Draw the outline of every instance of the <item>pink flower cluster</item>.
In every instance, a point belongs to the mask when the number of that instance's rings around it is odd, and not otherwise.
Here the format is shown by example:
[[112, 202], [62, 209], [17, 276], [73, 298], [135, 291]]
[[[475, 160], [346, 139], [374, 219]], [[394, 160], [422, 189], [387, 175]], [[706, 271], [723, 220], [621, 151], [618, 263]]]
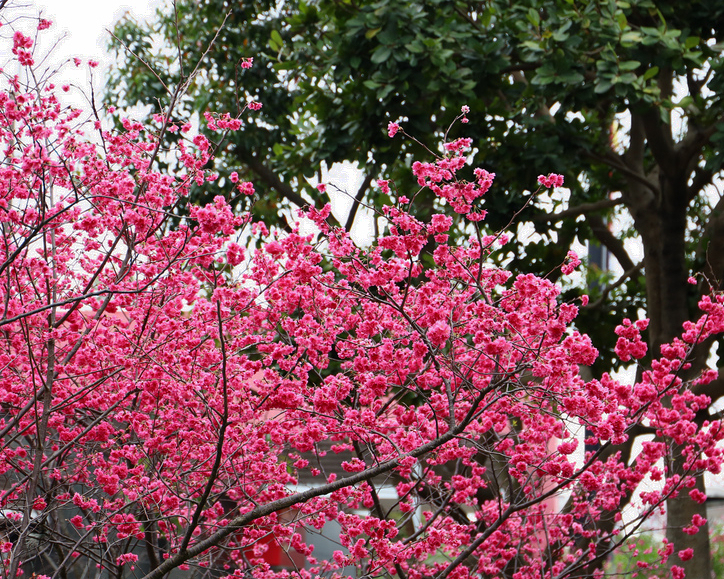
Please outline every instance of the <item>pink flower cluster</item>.
[[648, 327], [648, 320], [643, 319], [632, 323], [630, 319], [624, 319], [621, 325], [617, 326], [615, 331], [618, 338], [615, 349], [616, 353], [622, 361], [628, 361], [632, 359], [641, 359], [646, 355], [648, 347], [646, 343], [642, 340], [640, 332], [644, 330]]
[[470, 121], [468, 120], [467, 115], [470, 111], [470, 110], [469, 106], [465, 105], [464, 104], [461, 108], [461, 110], [462, 118], [460, 119], [462, 123], [466, 124]]
[[551, 173], [548, 175], [538, 175], [538, 183], [547, 188], [562, 187], [564, 182], [564, 177], [559, 174]]
[[21, 31], [16, 31], [13, 36], [13, 45], [12, 52], [17, 58], [19, 64], [23, 66], [32, 66], [34, 62], [30, 49], [33, 47], [33, 43], [32, 39], [26, 36]]
[[[694, 477], [722, 471], [724, 428], [696, 387], [716, 379], [714, 371], [687, 376], [692, 348], [724, 333], [724, 295], [702, 297], [700, 317], [685, 324], [680, 337], [665, 345], [632, 387], [604, 374], [591, 380], [580, 373], [599, 356], [591, 339], [574, 328], [578, 307], [561, 300], [561, 287], [532, 273], [515, 275], [485, 258], [502, 239], [493, 234], [451, 238], [457, 216], [439, 211], [426, 220], [414, 216], [406, 201], [383, 209], [387, 227], [368, 249], [357, 248], [344, 229], [330, 225], [331, 206], [302, 211], [319, 229], [313, 234], [272, 232], [262, 223], [251, 224], [252, 245], [242, 245], [248, 223], [222, 195], [180, 217], [173, 212], [194, 183], [201, 188], [218, 177], [208, 169], [213, 145], [202, 134], [173, 146], [177, 168], [160, 171], [148, 158], [163, 145], [144, 124], [124, 119], [119, 130], [101, 131], [102, 147], [82, 134], [77, 123], [80, 112], [62, 108], [52, 90], [23, 91], [18, 78], [6, 78], [0, 93], [0, 138], [7, 161], [0, 168], [0, 263], [3, 271], [0, 355], [0, 468], [6, 483], [0, 493], [5, 534], [0, 544], [2, 576], [19, 576], [28, 548], [23, 542], [43, 522], [43, 540], [56, 545], [62, 558], [116, 576], [138, 564], [137, 542], [166, 543], [165, 559], [150, 563], [250, 579], [344, 578], [354, 566], [358, 575], [452, 578], [496, 577], [514, 566], [516, 579], [575, 577], [629, 531], [613, 524], [635, 492], [641, 491], [636, 522], [659, 512], [665, 497], [685, 493], [696, 503], [706, 500]], [[474, 223], [484, 212], [477, 206], [495, 175], [477, 168], [472, 183], [462, 179], [469, 139], [447, 142], [442, 157], [412, 165], [417, 180]], [[617, 326], [616, 354], [625, 362], [646, 356], [645, 319]], [[328, 560], [317, 559], [307, 537], [331, 531], [341, 546]], [[616, 451], [641, 427], [657, 432], [633, 458]], [[696, 556], [689, 547], [665, 542], [655, 555], [661, 565], [674, 556], [683, 564]], [[295, 573], [275, 569], [274, 548], [299, 555]], [[236, 118], [209, 114], [206, 119], [213, 130], [238, 130]], [[242, 193], [253, 193], [253, 186], [231, 173], [228, 180]], [[682, 474], [664, 470], [677, 446]], [[18, 61], [30, 47], [25, 37], [13, 37]], [[683, 532], [697, 533], [706, 521], [697, 514]], [[568, 274], [580, 261], [570, 252], [562, 269]], [[563, 178], [551, 174], [542, 185], [559, 187]], [[587, 441], [570, 434], [586, 429]], [[584, 461], [575, 452], [586, 444]]]
[[561, 268], [562, 273], [565, 275], [570, 275], [581, 263], [580, 259], [579, 259], [577, 254], [573, 251], [569, 251], [567, 254], [566, 261]]
[[418, 183], [421, 187], [427, 187], [439, 197], [446, 200], [457, 213], [464, 214], [471, 221], [479, 221], [484, 219], [486, 212], [482, 210], [474, 210], [473, 206], [491, 187], [495, 174], [479, 168], [474, 169], [476, 180], [472, 182], [462, 180], [457, 177], [457, 172], [465, 166], [467, 159], [464, 153], [471, 145], [471, 139], [462, 138], [443, 145], [448, 154], [432, 163], [415, 161], [412, 166], [413, 174], [417, 177]]
[[239, 118], [233, 118], [227, 113], [220, 115], [214, 115], [207, 111], [204, 113], [204, 117], [207, 123], [207, 127], [212, 131], [225, 130], [236, 131], [241, 128], [242, 122]]

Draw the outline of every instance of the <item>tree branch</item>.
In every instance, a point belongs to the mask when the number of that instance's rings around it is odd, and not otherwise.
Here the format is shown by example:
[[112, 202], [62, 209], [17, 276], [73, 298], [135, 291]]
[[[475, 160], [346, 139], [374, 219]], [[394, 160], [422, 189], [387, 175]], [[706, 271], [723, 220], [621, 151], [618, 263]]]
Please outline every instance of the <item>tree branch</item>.
[[690, 185], [687, 190], [687, 202], [689, 202], [706, 186], [711, 183], [713, 179], [713, 175], [712, 171], [699, 167], [695, 172]]
[[670, 176], [675, 174], [679, 168], [679, 160], [675, 152], [673, 140], [671, 136], [670, 130], [664, 130], [664, 127], [669, 127], [660, 120], [658, 110], [648, 110], [641, 115], [641, 119], [646, 133], [647, 143], [657, 163], [663, 172]]
[[608, 227], [601, 216], [597, 214], [586, 214], [586, 220], [597, 240], [612, 253], [624, 270], [629, 270], [634, 268], [635, 266], [624, 247], [623, 242], [612, 234]]
[[351, 229], [357, 214], [360, 204], [374, 177], [374, 172], [369, 172], [360, 186], [354, 198], [353, 203], [347, 218], [345, 225], [345, 229], [349, 232]]
[[256, 156], [246, 149], [238, 148], [237, 154], [241, 161], [247, 165], [262, 181], [282, 196], [299, 207], [303, 207], [310, 204], [305, 200], [296, 192], [292, 188], [289, 184], [281, 180], [278, 175]]
[[217, 482], [217, 477], [222, 461], [223, 449], [226, 438], [226, 431], [229, 425], [229, 403], [227, 362], [226, 339], [224, 335], [223, 321], [221, 309], [221, 301], [217, 301], [216, 304], [219, 340], [221, 353], [221, 378], [223, 397], [223, 409], [220, 419], [219, 433], [217, 438], [215, 458], [204, 490], [196, 505], [191, 521], [188, 526], [180, 548], [181, 553], [187, 548], [198, 525], [214, 486]]
[[631, 120], [630, 143], [628, 148], [622, 156], [625, 164], [643, 175], [644, 171], [643, 167], [646, 139], [646, 135], [641, 117], [637, 114], [632, 114]]
[[632, 268], [624, 272], [616, 282], [607, 286], [603, 289], [602, 294], [596, 301], [590, 303], [584, 307], [593, 309], [601, 306], [610, 292], [623, 284], [628, 279], [638, 272], [643, 268], [643, 262], [641, 262]]
[[622, 197], [615, 199], [606, 199], [599, 201], [588, 203], [584, 203], [580, 205], [569, 208], [557, 213], [546, 213], [534, 216], [531, 220], [537, 222], [554, 223], [570, 217], [575, 217], [597, 211], [614, 207], [623, 203]]
[[584, 154], [590, 158], [603, 163], [618, 171], [624, 176], [644, 186], [648, 189], [655, 195], [659, 195], [659, 189], [658, 184], [648, 179], [645, 175], [630, 168], [623, 160], [620, 156], [612, 152], [608, 152], [602, 155], [589, 150], [583, 150]]
[[713, 208], [706, 224], [703, 228], [698, 242], [697, 253], [697, 257], [704, 260], [706, 264], [705, 273], [709, 278], [708, 282], [715, 286], [715, 289], [719, 290], [724, 279], [724, 197], [722, 197]]

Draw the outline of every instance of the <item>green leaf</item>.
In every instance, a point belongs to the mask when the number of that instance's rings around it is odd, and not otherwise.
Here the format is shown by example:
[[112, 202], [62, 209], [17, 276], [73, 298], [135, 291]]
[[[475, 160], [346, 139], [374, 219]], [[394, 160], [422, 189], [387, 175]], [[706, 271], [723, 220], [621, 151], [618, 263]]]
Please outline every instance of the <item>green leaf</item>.
[[690, 95], [688, 95], [684, 97], [677, 103], [676, 104], [678, 107], [686, 109], [694, 105], [694, 98]]
[[642, 38], [641, 43], [642, 45], [646, 46], [650, 46], [654, 45], [658, 43], [661, 37], [659, 36], [647, 35]]
[[560, 75], [559, 80], [564, 83], [569, 84], [578, 84], [584, 81], [584, 76], [578, 72], [574, 71], [569, 71]]
[[691, 36], [687, 37], [684, 43], [684, 47], [688, 50], [693, 48], [699, 44], [700, 40], [700, 38], [696, 36]]
[[274, 43], [280, 47], [283, 46], [284, 42], [280, 34], [277, 30], [276, 31], [275, 29], [271, 31], [271, 39]]
[[601, 94], [606, 92], [610, 90], [613, 84], [607, 80], [601, 80], [595, 84], [594, 91], [597, 94]]
[[287, 61], [285, 62], [278, 62], [274, 64], [274, 70], [299, 70], [299, 63], [292, 61]]
[[538, 52], [543, 52], [544, 49], [543, 49], [538, 41], [531, 40], [527, 40], [523, 42], [522, 41], [521, 45], [533, 51]]
[[621, 35], [620, 39], [622, 46], [630, 46], [637, 43], [641, 42], [643, 37], [642, 37], [641, 33], [633, 31], [627, 31]]
[[527, 13], [526, 16], [528, 20], [534, 27], [538, 27], [540, 24], [540, 16], [538, 12], [534, 8], [530, 8]]
[[641, 65], [640, 61], [633, 60], [629, 61], [619, 62], [619, 69], [622, 71], [632, 71], [637, 69]]
[[377, 98], [381, 100], [387, 97], [395, 88], [395, 84], [391, 83], [378, 90], [377, 94]]
[[648, 36], [660, 37], [662, 36], [661, 32], [658, 28], [642, 26], [641, 28], [640, 26], [640, 31], [644, 34]]
[[485, 9], [480, 17], [480, 23], [483, 28], [483, 29], [487, 28], [490, 24], [493, 13], [494, 12], [490, 9]]
[[[376, 39], [382, 44], [387, 45], [392, 45], [397, 44], [400, 40], [398, 32], [394, 29], [388, 27], [381, 32]], [[403, 44], [407, 40], [402, 40]]]
[[554, 32], [552, 38], [557, 42], [564, 42], [569, 38], [569, 34], [565, 31], [565, 27], [561, 29]]
[[626, 29], [628, 27], [628, 23], [627, 19], [625, 15], [622, 11], [618, 11], [616, 15], [616, 19], [619, 27], [622, 31]]
[[374, 38], [381, 30], [381, 26], [377, 28], [371, 29], [366, 31], [365, 34], [365, 38], [370, 39]]
[[378, 64], [385, 62], [389, 59], [392, 54], [391, 48], [387, 46], [381, 46], [372, 53], [371, 60], [373, 63]]
[[540, 74], [536, 74], [533, 78], [531, 82], [534, 85], [546, 85], [551, 83], [555, 81], [557, 77], [550, 75]]
[[701, 64], [701, 58], [703, 54], [702, 51], [693, 51], [684, 55], [684, 58], [695, 63], [696, 64]]
[[659, 67], [658, 66], [654, 66], [645, 71], [643, 78], [644, 80], [648, 80], [652, 78], [657, 75], [659, 71]]
[[371, 80], [367, 80], [363, 82], [363, 85], [368, 88], [373, 90], [378, 89], [381, 85], [381, 84]]

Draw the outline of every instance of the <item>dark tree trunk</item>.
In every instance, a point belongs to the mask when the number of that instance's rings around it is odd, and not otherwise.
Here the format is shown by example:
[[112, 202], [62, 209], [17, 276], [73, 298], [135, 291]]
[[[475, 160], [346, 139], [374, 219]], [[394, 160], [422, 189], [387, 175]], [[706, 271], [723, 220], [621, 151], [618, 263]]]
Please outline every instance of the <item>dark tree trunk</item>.
[[[694, 312], [689, 311], [685, 245], [687, 210], [687, 172], [682, 170], [678, 175], [661, 171], [658, 182], [660, 190], [659, 194], [649, 198], [649, 203], [631, 207], [637, 230], [641, 232], [644, 249], [644, 259], [648, 313], [650, 320], [648, 341], [651, 357], [660, 357], [660, 347], [681, 334], [683, 322], [691, 319]], [[682, 489], [680, 493], [667, 500], [667, 538], [674, 546], [674, 553], [668, 560], [669, 567], [676, 565], [683, 567], [689, 579], [707, 579], [711, 577], [710, 548], [707, 524], [694, 535], [686, 534], [683, 529], [691, 525], [692, 518], [696, 513], [706, 518], [706, 507], [689, 498], [688, 489]], [[673, 446], [666, 475], [683, 474], [682, 447]], [[676, 553], [687, 548], [694, 548], [695, 557], [683, 562]], [[700, 476], [696, 485], [703, 491], [704, 483]]]

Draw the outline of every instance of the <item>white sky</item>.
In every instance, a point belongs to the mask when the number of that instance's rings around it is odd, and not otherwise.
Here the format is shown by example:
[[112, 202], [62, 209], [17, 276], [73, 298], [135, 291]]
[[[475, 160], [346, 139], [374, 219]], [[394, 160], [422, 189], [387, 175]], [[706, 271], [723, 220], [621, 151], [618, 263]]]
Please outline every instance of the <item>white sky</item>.
[[[152, 15], [154, 9], [161, 4], [158, 0], [39, 0], [34, 2], [23, 3], [36, 11], [42, 11], [45, 18], [53, 21], [53, 29], [57, 34], [66, 33], [61, 49], [65, 56], [76, 56], [86, 59], [94, 59], [100, 62], [107, 60], [105, 50], [108, 39], [106, 28], [112, 28], [113, 24], [128, 11], [136, 18], [142, 20]], [[15, 5], [21, 4], [20, 0], [9, 0], [10, 9]]]
[[[87, 61], [96, 60], [100, 66], [94, 70], [92, 85], [97, 95], [101, 92], [103, 80], [111, 59], [105, 49], [110, 36], [108, 30], [127, 12], [140, 21], [151, 18], [156, 7], [161, 6], [161, 0], [9, 0], [2, 12], [2, 19], [10, 25], [1, 29], [0, 33], [4, 38], [17, 28], [28, 35], [34, 36], [39, 14], [53, 23], [50, 29], [43, 32], [39, 37], [35, 52], [36, 65], [42, 70], [56, 71], [59, 67], [60, 72], [53, 73], [53, 82], [57, 85], [68, 84], [74, 87], [68, 94], [59, 94], [63, 103], [89, 110], [88, 97], [91, 78]], [[79, 68], [67, 62], [76, 56], [84, 62]]]

